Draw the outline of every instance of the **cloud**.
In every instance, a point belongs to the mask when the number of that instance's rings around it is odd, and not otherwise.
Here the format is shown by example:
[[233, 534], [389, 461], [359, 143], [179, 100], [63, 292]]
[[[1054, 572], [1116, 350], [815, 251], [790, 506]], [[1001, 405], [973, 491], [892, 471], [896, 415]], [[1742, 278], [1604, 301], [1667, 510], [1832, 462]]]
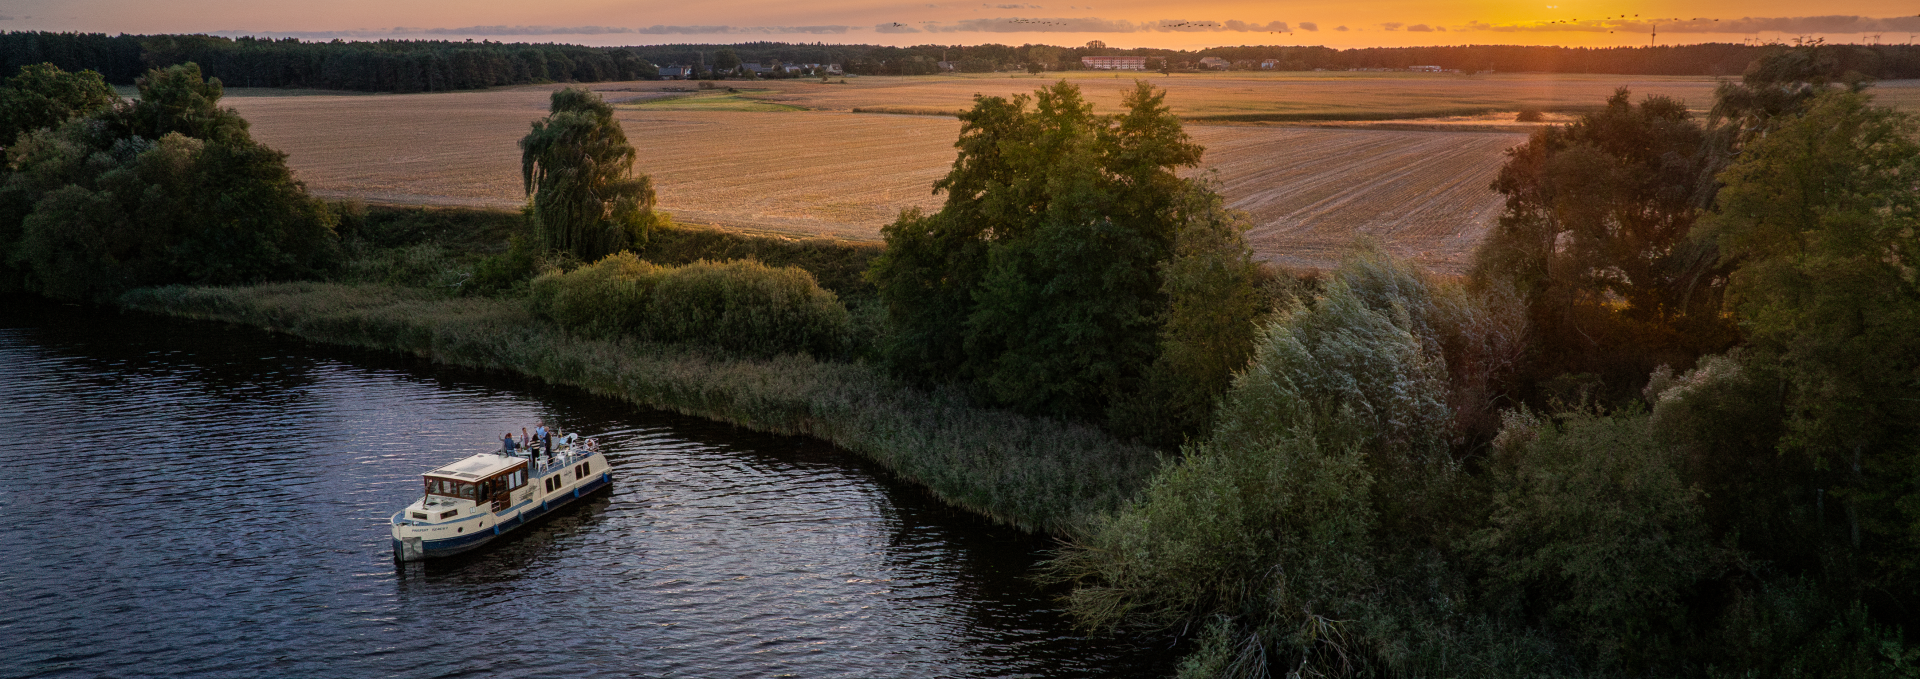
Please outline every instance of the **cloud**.
[[1250, 23], [1234, 20], [1230, 20], [1224, 23], [1225, 30], [1241, 32], [1277, 32], [1282, 33], [1291, 32], [1288, 23], [1279, 21], [1273, 21], [1263, 25]]
[[1156, 32], [1290, 32], [1287, 22], [1275, 21], [1260, 23], [1231, 20], [1223, 22], [1213, 21], [1166, 20], [1137, 23], [1123, 20], [1088, 17], [1066, 18], [1038, 18], [1002, 17], [990, 19], [972, 19], [948, 22], [927, 22], [926, 30], [933, 32], [1092, 32], [1115, 33]]
[[1345, 32], [1350, 31], [1348, 27], [1343, 25], [1339, 25], [1333, 30], [1340, 32]]
[[1410, 32], [1434, 32], [1433, 28], [1425, 24], [1415, 24], [1406, 28]]
[[0, 15], [0, 21], [10, 21], [14, 19], [14, 17], [6, 15]]
[[666, 26], [656, 25], [651, 27], [636, 29], [636, 33], [656, 35], [671, 34], [685, 34], [696, 35], [719, 34], [735, 35], [740, 34], [843, 34], [858, 28], [844, 25], [799, 26]]
[[922, 33], [921, 30], [909, 25], [896, 22], [892, 23], [875, 25], [874, 29], [877, 33], [890, 34]]
[[1380, 23], [1384, 30], [1391, 31], [1395, 31], [1405, 25], [1402, 23], [1396, 22]]
[[929, 22], [924, 26], [927, 31], [936, 33], [959, 32], [1012, 33], [1019, 32], [1079, 32], [1124, 33], [1136, 32], [1139, 28], [1131, 22], [1123, 20], [1113, 20], [1088, 17], [1084, 18], [1013, 18], [971, 19], [949, 22]]
[[217, 31], [212, 34], [221, 36], [289, 37], [307, 40], [326, 40], [338, 38], [388, 38], [412, 36], [533, 37], [545, 36], [633, 34], [638, 35], [715, 35], [842, 34], [861, 28], [838, 25], [804, 26], [747, 26], [709, 25], [630, 27], [586, 26], [559, 27], [551, 26], [512, 26], [497, 25], [457, 27], [397, 27], [390, 29], [368, 29], [333, 31]]
[[1750, 34], [1768, 32], [1795, 34], [1826, 34], [1920, 32], [1920, 16], [1877, 18], [1849, 15], [1827, 15], [1823, 16], [1763, 18], [1746, 17], [1735, 19], [1691, 18], [1662, 21], [1633, 17], [1513, 24], [1490, 24], [1477, 21], [1471, 22], [1457, 29], [1499, 32], [1597, 32], [1612, 31], [1647, 32], [1657, 27], [1661, 33], [1717, 33]]
[[1043, 6], [1022, 4], [1000, 4], [993, 7], [1000, 9], [1043, 9]]
[[1317, 32], [1319, 29], [1316, 23], [1312, 22], [1301, 22], [1299, 25], [1300, 29], [1311, 32]]

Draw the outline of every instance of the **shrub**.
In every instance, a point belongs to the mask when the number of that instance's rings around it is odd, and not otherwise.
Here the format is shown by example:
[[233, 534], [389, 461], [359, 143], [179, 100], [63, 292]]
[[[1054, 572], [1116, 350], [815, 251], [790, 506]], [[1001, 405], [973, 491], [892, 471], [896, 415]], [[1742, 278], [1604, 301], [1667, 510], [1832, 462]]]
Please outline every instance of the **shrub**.
[[1536, 108], [1528, 107], [1520, 110], [1515, 117], [1516, 122], [1540, 122], [1544, 121], [1545, 117], [1543, 112]]
[[[1077, 582], [1066, 607], [1090, 626], [1138, 625], [1165, 628], [1219, 614], [1234, 620], [1234, 631], [1209, 632], [1208, 654], [1241, 647], [1317, 663], [1343, 661], [1350, 643], [1324, 641], [1349, 634], [1328, 617], [1348, 611], [1379, 574], [1376, 547], [1384, 539], [1407, 544], [1406, 534], [1445, 503], [1455, 473], [1444, 442], [1448, 425], [1443, 368], [1416, 335], [1405, 303], [1376, 308], [1368, 302], [1384, 300], [1380, 286], [1358, 265], [1338, 271], [1324, 299], [1311, 310], [1296, 308], [1269, 326], [1251, 364], [1224, 398], [1211, 439], [1185, 448], [1185, 458], [1162, 469], [1139, 500], [1098, 524], [1048, 566], [1050, 577]], [[1195, 669], [1224, 660], [1195, 656]]]
[[1684, 482], [1678, 450], [1655, 441], [1649, 430], [1649, 418], [1643, 414], [1568, 413], [1558, 423], [1524, 408], [1510, 413], [1494, 448], [1494, 512], [1489, 526], [1473, 534], [1469, 545], [1488, 568], [1491, 604], [1507, 613], [1540, 615], [1582, 642], [1604, 662], [1642, 663], [1673, 649], [1674, 635], [1686, 629], [1684, 602], [1698, 582], [1721, 572], [1728, 565], [1729, 552], [1713, 542], [1699, 502], [1700, 491]]
[[600, 337], [622, 334], [649, 341], [688, 342], [759, 356], [797, 351], [834, 356], [845, 352], [853, 319], [834, 294], [819, 287], [809, 273], [794, 267], [772, 268], [750, 260], [719, 263], [700, 261], [676, 268], [647, 263], [630, 253], [620, 253], [567, 273], [548, 273], [533, 280], [531, 302], [534, 311], [573, 331]]

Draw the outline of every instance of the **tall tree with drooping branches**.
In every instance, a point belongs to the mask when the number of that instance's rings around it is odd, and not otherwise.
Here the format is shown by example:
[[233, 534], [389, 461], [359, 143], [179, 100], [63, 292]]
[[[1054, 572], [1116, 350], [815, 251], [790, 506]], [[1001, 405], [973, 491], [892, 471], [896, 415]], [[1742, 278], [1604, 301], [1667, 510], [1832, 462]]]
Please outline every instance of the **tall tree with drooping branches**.
[[552, 94], [549, 116], [534, 122], [530, 133], [521, 140], [524, 186], [532, 201], [532, 216], [536, 233], [546, 249], [566, 252], [585, 262], [644, 243], [657, 218], [653, 211], [657, 199], [649, 177], [632, 171], [637, 154], [613, 115], [613, 108], [591, 91], [567, 87]]

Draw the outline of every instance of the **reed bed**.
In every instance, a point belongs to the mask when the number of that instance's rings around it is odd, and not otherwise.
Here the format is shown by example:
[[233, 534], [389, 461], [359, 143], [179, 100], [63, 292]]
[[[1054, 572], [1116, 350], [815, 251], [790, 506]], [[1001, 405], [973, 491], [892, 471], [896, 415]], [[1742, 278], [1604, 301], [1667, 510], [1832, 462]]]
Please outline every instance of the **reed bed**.
[[951, 390], [918, 390], [865, 363], [826, 361], [795, 353], [768, 358], [727, 357], [696, 346], [578, 337], [532, 315], [520, 301], [479, 298], [451, 298], [407, 288], [316, 283], [288, 283], [240, 287], [166, 287], [134, 290], [120, 299], [122, 307], [147, 313], [252, 326], [321, 342], [412, 353], [441, 363], [519, 373], [639, 405], [717, 420], [759, 431], [816, 437], [875, 461], [903, 479], [921, 485], [944, 502], [1020, 529], [1064, 535], [1076, 531], [1095, 515], [1114, 510], [1141, 488], [1160, 462], [1151, 449], [1118, 441], [1095, 428], [976, 407]]

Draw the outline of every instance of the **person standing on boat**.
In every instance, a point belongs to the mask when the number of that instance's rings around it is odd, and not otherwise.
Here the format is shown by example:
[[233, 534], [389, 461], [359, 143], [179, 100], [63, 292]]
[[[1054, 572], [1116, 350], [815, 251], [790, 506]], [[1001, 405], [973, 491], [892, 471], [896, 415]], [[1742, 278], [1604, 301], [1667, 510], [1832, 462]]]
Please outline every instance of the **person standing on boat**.
[[502, 450], [505, 455], [510, 456], [517, 456], [518, 443], [512, 437], [510, 431], [502, 437]]
[[545, 455], [551, 456], [552, 452], [551, 431], [542, 423], [536, 428], [536, 434], [539, 438], [543, 446]]

